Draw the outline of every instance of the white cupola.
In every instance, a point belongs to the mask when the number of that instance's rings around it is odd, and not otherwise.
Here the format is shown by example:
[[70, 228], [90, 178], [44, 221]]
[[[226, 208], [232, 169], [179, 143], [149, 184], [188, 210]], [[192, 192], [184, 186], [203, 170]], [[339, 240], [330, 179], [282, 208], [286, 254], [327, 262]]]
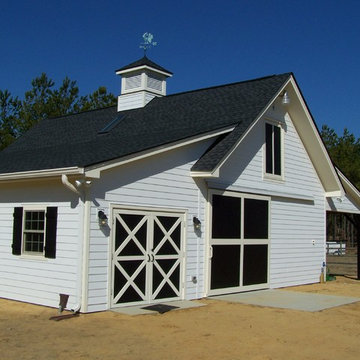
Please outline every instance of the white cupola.
[[143, 107], [155, 97], [166, 96], [166, 79], [172, 76], [172, 73], [153, 62], [145, 56], [139, 60], [121, 68], [115, 73], [122, 76], [121, 87], [121, 92], [118, 98], [118, 111], [120, 111]]

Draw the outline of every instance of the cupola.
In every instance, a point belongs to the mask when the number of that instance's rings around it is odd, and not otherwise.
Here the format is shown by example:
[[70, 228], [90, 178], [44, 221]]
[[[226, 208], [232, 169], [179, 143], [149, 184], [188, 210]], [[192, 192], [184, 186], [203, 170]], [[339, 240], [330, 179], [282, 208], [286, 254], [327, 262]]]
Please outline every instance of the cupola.
[[143, 58], [117, 70], [116, 74], [122, 76], [121, 87], [121, 92], [118, 98], [118, 111], [120, 111], [143, 107], [155, 97], [166, 96], [166, 79], [172, 76], [171, 72], [156, 64], [145, 56]]

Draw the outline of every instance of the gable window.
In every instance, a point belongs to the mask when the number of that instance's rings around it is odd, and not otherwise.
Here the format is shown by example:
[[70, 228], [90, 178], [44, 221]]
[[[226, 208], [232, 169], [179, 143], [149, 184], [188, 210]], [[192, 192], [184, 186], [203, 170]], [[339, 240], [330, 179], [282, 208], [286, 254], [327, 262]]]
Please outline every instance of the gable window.
[[281, 133], [281, 126], [269, 123], [265, 123], [265, 164], [266, 174], [274, 175], [278, 176], [282, 176], [282, 156]]
[[48, 258], [56, 258], [56, 240], [57, 218], [57, 207], [49, 207], [42, 209], [25, 209], [22, 207], [15, 207], [14, 212], [13, 234], [12, 253], [15, 255], [31, 255], [44, 256]]

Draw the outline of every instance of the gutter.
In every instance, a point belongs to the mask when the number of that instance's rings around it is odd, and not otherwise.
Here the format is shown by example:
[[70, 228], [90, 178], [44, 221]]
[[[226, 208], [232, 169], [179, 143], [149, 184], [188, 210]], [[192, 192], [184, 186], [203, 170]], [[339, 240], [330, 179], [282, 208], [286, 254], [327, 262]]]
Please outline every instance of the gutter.
[[0, 174], [0, 181], [19, 180], [26, 180], [35, 178], [50, 177], [55, 177], [65, 175], [84, 175], [84, 169], [77, 167], [68, 167], [66, 168], [47, 169], [41, 170], [37, 170], [18, 172], [6, 173]]

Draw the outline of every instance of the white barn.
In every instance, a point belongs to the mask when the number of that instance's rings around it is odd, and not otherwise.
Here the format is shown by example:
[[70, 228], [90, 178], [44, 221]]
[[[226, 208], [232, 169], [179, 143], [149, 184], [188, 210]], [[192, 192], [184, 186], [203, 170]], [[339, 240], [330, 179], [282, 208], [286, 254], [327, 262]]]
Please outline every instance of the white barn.
[[333, 166], [293, 74], [289, 73], [166, 96], [166, 79], [173, 74], [145, 57], [116, 71], [122, 78], [122, 89], [117, 106], [43, 121], [34, 127], [0, 154], [0, 297], [50, 306], [57, 307], [60, 293], [69, 295], [68, 308], [88, 312], [107, 310], [114, 307], [155, 303], [172, 300], [201, 298], [205, 296], [318, 282], [326, 259], [326, 210], [360, 213], [360, 195], [357, 189]]

